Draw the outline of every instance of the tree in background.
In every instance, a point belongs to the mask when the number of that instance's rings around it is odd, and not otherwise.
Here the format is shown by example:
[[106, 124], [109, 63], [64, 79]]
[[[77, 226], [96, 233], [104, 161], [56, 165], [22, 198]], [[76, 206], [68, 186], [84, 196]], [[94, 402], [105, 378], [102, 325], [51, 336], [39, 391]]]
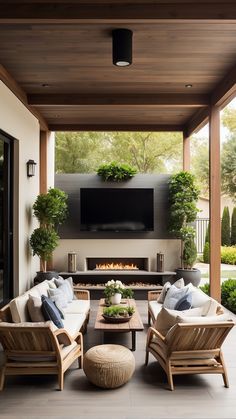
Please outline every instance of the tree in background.
[[203, 253], [203, 259], [204, 263], [209, 263], [209, 258], [210, 254], [209, 256], [210, 250], [210, 223], [208, 223], [208, 224], [205, 237], [205, 241]]
[[61, 132], [56, 134], [56, 173], [90, 173], [95, 172], [100, 164], [115, 161], [128, 164], [137, 168], [139, 173], [172, 173], [180, 170], [182, 162], [182, 136], [178, 133], [171, 133], [109, 132], [89, 132], [65, 133]]
[[193, 136], [191, 140], [191, 171], [195, 176], [197, 184], [201, 191], [201, 196], [208, 198], [209, 196], [209, 143], [207, 137], [198, 138]]
[[236, 245], [236, 207], [233, 208], [233, 209], [231, 221], [231, 245]]
[[222, 153], [222, 163], [221, 167], [222, 179], [222, 190], [235, 201], [236, 201], [236, 134], [233, 134], [223, 146]]
[[230, 246], [231, 242], [230, 235], [230, 218], [229, 209], [228, 207], [224, 207], [221, 224], [221, 242], [222, 246]]

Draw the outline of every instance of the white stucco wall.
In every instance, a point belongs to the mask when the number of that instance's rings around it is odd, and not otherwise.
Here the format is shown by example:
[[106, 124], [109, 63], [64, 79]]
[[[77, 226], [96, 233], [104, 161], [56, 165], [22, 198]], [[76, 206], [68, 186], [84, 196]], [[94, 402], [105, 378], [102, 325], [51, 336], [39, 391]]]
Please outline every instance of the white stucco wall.
[[[14, 261], [14, 294], [17, 295], [30, 287], [36, 271], [39, 270], [39, 261], [37, 257], [32, 257], [29, 247], [29, 238], [32, 231], [36, 227], [36, 222], [32, 217], [32, 205], [39, 192], [39, 125], [38, 121], [4, 84], [0, 81], [0, 129], [15, 138], [14, 169]], [[26, 163], [29, 159], [33, 159], [37, 163], [36, 170], [36, 176], [31, 178], [27, 178], [26, 167]]]
[[72, 251], [77, 252], [77, 270], [85, 271], [85, 259], [88, 257], [148, 257], [150, 261], [150, 271], [156, 271], [156, 254], [160, 251], [164, 253], [165, 261], [164, 266], [166, 271], [173, 271], [180, 266], [180, 240], [174, 240], [142, 239], [99, 239], [95, 240], [91, 239], [76, 240], [62, 239], [58, 248], [55, 250], [53, 259], [55, 269], [58, 271], [67, 271], [68, 267], [68, 253]]

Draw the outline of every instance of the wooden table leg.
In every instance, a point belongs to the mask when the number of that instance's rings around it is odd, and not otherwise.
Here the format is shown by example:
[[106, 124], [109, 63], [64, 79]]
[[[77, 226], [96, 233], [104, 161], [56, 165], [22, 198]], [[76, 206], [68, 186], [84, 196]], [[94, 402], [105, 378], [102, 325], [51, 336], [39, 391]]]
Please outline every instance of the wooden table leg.
[[135, 351], [136, 349], [136, 332], [134, 331], [130, 332], [132, 333], [132, 349], [130, 350]]

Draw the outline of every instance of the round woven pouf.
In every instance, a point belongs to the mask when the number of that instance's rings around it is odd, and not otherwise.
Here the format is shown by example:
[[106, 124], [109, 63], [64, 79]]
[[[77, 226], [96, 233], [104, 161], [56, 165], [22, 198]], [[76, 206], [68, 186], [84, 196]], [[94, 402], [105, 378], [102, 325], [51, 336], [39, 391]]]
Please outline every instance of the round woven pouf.
[[108, 344], [104, 345], [94, 346], [85, 353], [83, 365], [84, 371], [89, 381], [99, 387], [106, 388], [117, 388], [128, 382], [133, 374], [135, 367], [135, 360], [131, 351], [124, 346], [112, 344]]

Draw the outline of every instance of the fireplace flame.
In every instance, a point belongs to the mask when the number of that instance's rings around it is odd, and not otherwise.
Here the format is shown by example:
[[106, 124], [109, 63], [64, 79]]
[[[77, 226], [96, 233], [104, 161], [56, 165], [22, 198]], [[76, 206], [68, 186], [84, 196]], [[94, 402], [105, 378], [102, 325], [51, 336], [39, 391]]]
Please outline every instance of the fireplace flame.
[[132, 264], [116, 263], [105, 263], [103, 264], [96, 264], [96, 270], [138, 270], [138, 268], [136, 264], [130, 263]]

